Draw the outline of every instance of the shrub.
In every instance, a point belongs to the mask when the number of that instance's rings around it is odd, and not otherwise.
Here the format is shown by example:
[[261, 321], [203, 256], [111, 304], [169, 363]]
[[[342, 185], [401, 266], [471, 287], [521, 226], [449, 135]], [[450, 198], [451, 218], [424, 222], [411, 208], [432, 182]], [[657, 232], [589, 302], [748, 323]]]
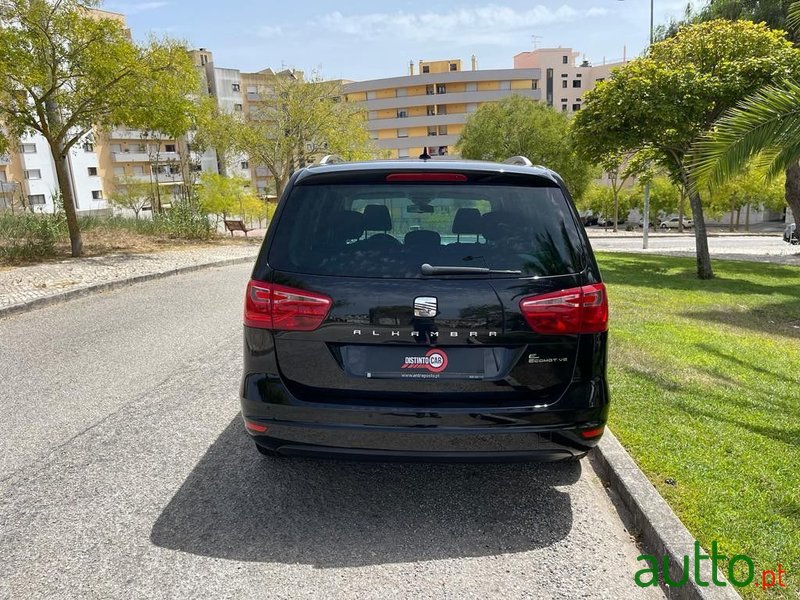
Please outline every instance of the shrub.
[[61, 214], [20, 214], [16, 215], [0, 215], [0, 258], [14, 261], [31, 260], [55, 255], [55, 247], [58, 239], [67, 234], [65, 217]]

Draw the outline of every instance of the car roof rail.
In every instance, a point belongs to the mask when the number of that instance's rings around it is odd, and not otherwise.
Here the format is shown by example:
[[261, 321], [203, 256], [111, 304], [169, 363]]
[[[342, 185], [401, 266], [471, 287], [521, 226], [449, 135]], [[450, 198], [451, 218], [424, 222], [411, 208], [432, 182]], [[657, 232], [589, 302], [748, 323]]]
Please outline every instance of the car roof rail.
[[519, 155], [515, 155], [506, 159], [503, 163], [508, 164], [522, 166], [533, 166], [531, 161], [527, 157]]
[[346, 162], [338, 155], [334, 154], [329, 154], [322, 157], [317, 164], [322, 165], [334, 164], [338, 163], [342, 163]]

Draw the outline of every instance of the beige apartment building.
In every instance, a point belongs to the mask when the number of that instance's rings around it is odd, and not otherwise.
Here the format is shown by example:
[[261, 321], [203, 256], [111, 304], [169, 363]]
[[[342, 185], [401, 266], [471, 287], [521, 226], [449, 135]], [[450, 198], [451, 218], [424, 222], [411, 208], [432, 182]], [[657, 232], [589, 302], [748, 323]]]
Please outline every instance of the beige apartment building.
[[583, 95], [601, 81], [609, 77], [613, 69], [623, 66], [627, 61], [603, 62], [599, 65], [592, 65], [588, 60], [580, 59], [581, 54], [570, 48], [542, 48], [519, 53], [513, 57], [514, 69], [538, 69], [542, 74], [542, 89], [546, 103], [558, 110], [570, 113], [580, 110], [583, 102]]
[[538, 100], [542, 97], [539, 87], [541, 68], [531, 68], [479, 70], [474, 56], [469, 70], [463, 70], [461, 60], [457, 59], [419, 62], [417, 74], [413, 62], [409, 66], [409, 73], [405, 76], [347, 83], [342, 87], [346, 101], [359, 103], [368, 114], [367, 126], [376, 146], [394, 158], [417, 157], [425, 150], [432, 156], [455, 154], [454, 147], [470, 114], [476, 111], [481, 104], [498, 100], [516, 94]]

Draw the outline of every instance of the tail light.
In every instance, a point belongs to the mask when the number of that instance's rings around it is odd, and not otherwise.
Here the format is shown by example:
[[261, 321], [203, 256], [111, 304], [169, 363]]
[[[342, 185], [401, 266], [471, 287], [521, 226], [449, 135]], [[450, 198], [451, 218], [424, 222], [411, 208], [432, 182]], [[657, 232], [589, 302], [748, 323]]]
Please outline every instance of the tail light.
[[331, 298], [321, 294], [274, 284], [251, 280], [248, 284], [246, 294], [244, 316], [245, 326], [276, 330], [310, 331], [318, 328], [326, 317], [332, 304]]
[[604, 284], [593, 284], [551, 293], [523, 298], [520, 302], [520, 309], [531, 329], [538, 333], [554, 335], [567, 334], [596, 333], [606, 331], [608, 327], [608, 307], [606, 290]]

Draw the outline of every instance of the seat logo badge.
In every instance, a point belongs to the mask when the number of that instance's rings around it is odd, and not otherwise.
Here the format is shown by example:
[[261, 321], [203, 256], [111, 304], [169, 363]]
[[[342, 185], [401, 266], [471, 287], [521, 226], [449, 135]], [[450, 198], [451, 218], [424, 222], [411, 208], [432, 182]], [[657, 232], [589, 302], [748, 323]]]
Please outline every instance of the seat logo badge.
[[437, 301], [437, 297], [417, 297], [414, 301], [414, 317], [432, 318], [436, 316], [438, 311]]

